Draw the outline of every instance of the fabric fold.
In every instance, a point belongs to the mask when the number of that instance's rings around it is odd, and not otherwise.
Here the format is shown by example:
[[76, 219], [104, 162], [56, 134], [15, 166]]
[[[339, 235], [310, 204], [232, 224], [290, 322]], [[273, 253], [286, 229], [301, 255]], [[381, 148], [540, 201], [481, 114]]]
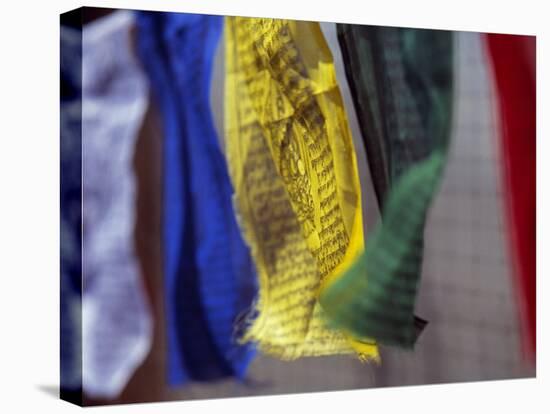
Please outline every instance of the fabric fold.
[[81, 156], [82, 148], [81, 134], [82, 116], [81, 80], [82, 58], [82, 30], [62, 25], [60, 32], [60, 73], [61, 77], [60, 130], [60, 269], [60, 381], [61, 396], [67, 392], [82, 393], [82, 343], [81, 339], [82, 321], [82, 263], [81, 259], [82, 243], [82, 187], [81, 176], [82, 160]]
[[231, 204], [232, 189], [225, 162], [213, 123], [209, 100], [214, 53], [222, 31], [224, 17], [178, 13], [139, 12], [138, 17], [138, 44], [140, 56], [152, 86], [152, 98], [160, 108], [164, 132], [164, 260], [166, 315], [168, 342], [168, 379], [170, 384], [177, 385], [188, 380], [207, 381], [233, 376], [242, 379], [255, 352], [252, 345], [237, 344], [234, 323], [239, 316], [249, 308], [256, 292], [256, 277], [250, 253], [241, 236]]
[[536, 41], [534, 36], [528, 36], [497, 34], [486, 34], [488, 56], [492, 67], [497, 94], [501, 129], [500, 133], [502, 165], [506, 212], [512, 257], [517, 280], [521, 316], [526, 333], [525, 348], [527, 354], [533, 362], [536, 358]]
[[328, 320], [335, 326], [359, 337], [374, 338], [378, 343], [409, 348], [413, 346], [426, 322], [414, 316], [414, 306], [420, 280], [426, 216], [441, 178], [446, 159], [451, 124], [453, 81], [453, 38], [451, 32], [431, 30], [351, 25], [338, 25], [338, 34], [348, 79], [367, 152], [367, 156], [382, 213], [381, 221], [367, 240], [365, 252], [344, 275], [321, 292], [320, 301]]
[[83, 29], [82, 114], [83, 244], [83, 298], [82, 302], [83, 370], [83, 389], [90, 397], [113, 398], [120, 393], [137, 367], [143, 362], [151, 346], [153, 324], [134, 244], [135, 206], [136, 187], [132, 162], [137, 135], [147, 106], [147, 82], [132, 53], [131, 33], [133, 14], [129, 11], [118, 11], [87, 24]]
[[377, 347], [372, 343], [357, 343], [347, 336], [326, 326], [317, 298], [322, 281], [336, 278], [363, 251], [363, 231], [360, 188], [355, 154], [330, 52], [318, 23], [272, 19], [228, 17], [226, 21], [226, 117], [227, 155], [235, 190], [235, 200], [245, 238], [251, 247], [259, 274], [260, 292], [254, 315], [249, 316], [244, 341], [256, 341], [265, 352], [284, 359], [292, 359], [307, 356], [357, 352], [366, 359], [377, 359]]

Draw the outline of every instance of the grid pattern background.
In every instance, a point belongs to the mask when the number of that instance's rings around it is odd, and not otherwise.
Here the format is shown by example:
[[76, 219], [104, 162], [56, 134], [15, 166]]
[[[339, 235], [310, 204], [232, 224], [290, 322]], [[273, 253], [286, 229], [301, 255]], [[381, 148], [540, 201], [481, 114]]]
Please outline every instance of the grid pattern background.
[[495, 97], [486, 57], [482, 34], [461, 32], [456, 37], [456, 54], [460, 62], [456, 75], [455, 115], [450, 156], [443, 182], [430, 214], [426, 232], [426, 247], [422, 281], [417, 309], [418, 315], [431, 321], [421, 338], [413, 354], [389, 350], [383, 354], [384, 366], [378, 372], [376, 385], [394, 385], [485, 380], [533, 376], [535, 371], [527, 366], [522, 356], [517, 304], [504, 220], [504, 209], [500, 176], [500, 157], [497, 119], [495, 115]]

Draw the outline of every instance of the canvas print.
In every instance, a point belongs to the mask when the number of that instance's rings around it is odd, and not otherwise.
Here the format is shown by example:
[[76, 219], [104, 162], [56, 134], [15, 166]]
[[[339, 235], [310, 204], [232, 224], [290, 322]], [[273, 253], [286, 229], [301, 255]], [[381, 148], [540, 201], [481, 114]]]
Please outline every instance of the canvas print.
[[535, 260], [536, 225], [535, 134], [536, 38], [532, 36], [307, 21], [84, 7], [60, 15], [61, 297], [60, 301], [60, 397], [80, 406], [281, 394], [533, 377], [536, 369]]

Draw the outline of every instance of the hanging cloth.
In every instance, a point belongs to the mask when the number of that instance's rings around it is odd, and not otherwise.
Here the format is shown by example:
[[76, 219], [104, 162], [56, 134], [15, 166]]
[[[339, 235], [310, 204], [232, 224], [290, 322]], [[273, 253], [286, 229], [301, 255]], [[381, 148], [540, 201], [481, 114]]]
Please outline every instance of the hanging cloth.
[[365, 358], [378, 358], [377, 349], [373, 342], [359, 343], [325, 325], [317, 299], [321, 281], [336, 278], [363, 250], [363, 231], [360, 187], [354, 150], [342, 101], [336, 80], [333, 60], [318, 23], [271, 19], [228, 17], [226, 21], [226, 117], [227, 155], [236, 192], [236, 203], [246, 240], [250, 245], [259, 273], [260, 291], [255, 314], [248, 318], [249, 326], [242, 340], [255, 340], [265, 352], [284, 359], [292, 359], [304, 356], [356, 352]]
[[364, 253], [347, 273], [321, 292], [320, 301], [327, 317], [334, 325], [358, 337], [374, 338], [379, 343], [407, 348], [412, 347], [427, 322], [414, 316], [414, 308], [421, 272], [424, 227], [427, 213], [443, 172], [450, 135], [453, 81], [453, 41], [452, 32], [417, 29], [409, 29], [355, 25], [338, 25], [338, 34], [348, 81], [362, 132], [370, 168], [382, 213], [381, 221], [369, 237]]
[[82, 108], [81, 91], [82, 45], [82, 32], [75, 28], [62, 26], [60, 30], [60, 70], [61, 74], [60, 131], [60, 252], [61, 259], [60, 302], [60, 387], [62, 396], [69, 391], [78, 394], [82, 391], [82, 367], [81, 320], [82, 264], [81, 260], [82, 242], [82, 215], [81, 150], [81, 112]]
[[118, 11], [84, 26], [82, 45], [83, 60], [82, 77], [82, 165], [83, 195], [83, 284], [82, 319], [83, 359], [82, 363], [84, 391], [92, 398], [114, 398], [120, 393], [137, 367], [142, 363], [149, 351], [152, 341], [152, 319], [134, 246], [135, 200], [135, 180], [132, 164], [136, 139], [147, 105], [147, 83], [132, 53], [130, 31], [133, 25], [133, 14], [128, 11]]
[[237, 344], [234, 323], [237, 317], [249, 308], [256, 292], [256, 276], [248, 248], [244, 243], [237, 224], [231, 203], [232, 187], [213, 123], [209, 99], [214, 54], [223, 26], [223, 17], [175, 13], [141, 12], [138, 16], [138, 48], [152, 86], [153, 96], [161, 111], [164, 131], [164, 229], [166, 317], [168, 340], [168, 380], [174, 385], [190, 380], [206, 381], [232, 376], [243, 378], [254, 353], [253, 346]]
[[536, 42], [534, 36], [527, 36], [496, 34], [487, 34], [486, 38], [489, 56], [492, 65], [498, 100], [501, 130], [500, 135], [501, 142], [502, 170], [507, 218], [513, 262], [518, 281], [521, 315], [526, 331], [525, 351], [534, 362], [536, 355], [536, 73], [535, 62]]

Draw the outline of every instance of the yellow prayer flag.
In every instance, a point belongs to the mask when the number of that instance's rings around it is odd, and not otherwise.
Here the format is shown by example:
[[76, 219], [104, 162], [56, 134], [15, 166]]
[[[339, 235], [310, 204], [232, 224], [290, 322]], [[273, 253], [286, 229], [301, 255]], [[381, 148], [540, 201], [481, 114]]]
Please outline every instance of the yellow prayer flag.
[[260, 291], [256, 309], [258, 313], [242, 339], [255, 341], [264, 352], [286, 359], [308, 356], [358, 352], [364, 358], [379, 358], [376, 344], [353, 341], [346, 334], [326, 327], [317, 298], [320, 289], [347, 269], [364, 248], [360, 185], [354, 148], [344, 107], [336, 79], [332, 56], [318, 23], [256, 18], [227, 17], [226, 22], [226, 130], [228, 163], [235, 190], [235, 202], [245, 239], [250, 246], [258, 270]]

